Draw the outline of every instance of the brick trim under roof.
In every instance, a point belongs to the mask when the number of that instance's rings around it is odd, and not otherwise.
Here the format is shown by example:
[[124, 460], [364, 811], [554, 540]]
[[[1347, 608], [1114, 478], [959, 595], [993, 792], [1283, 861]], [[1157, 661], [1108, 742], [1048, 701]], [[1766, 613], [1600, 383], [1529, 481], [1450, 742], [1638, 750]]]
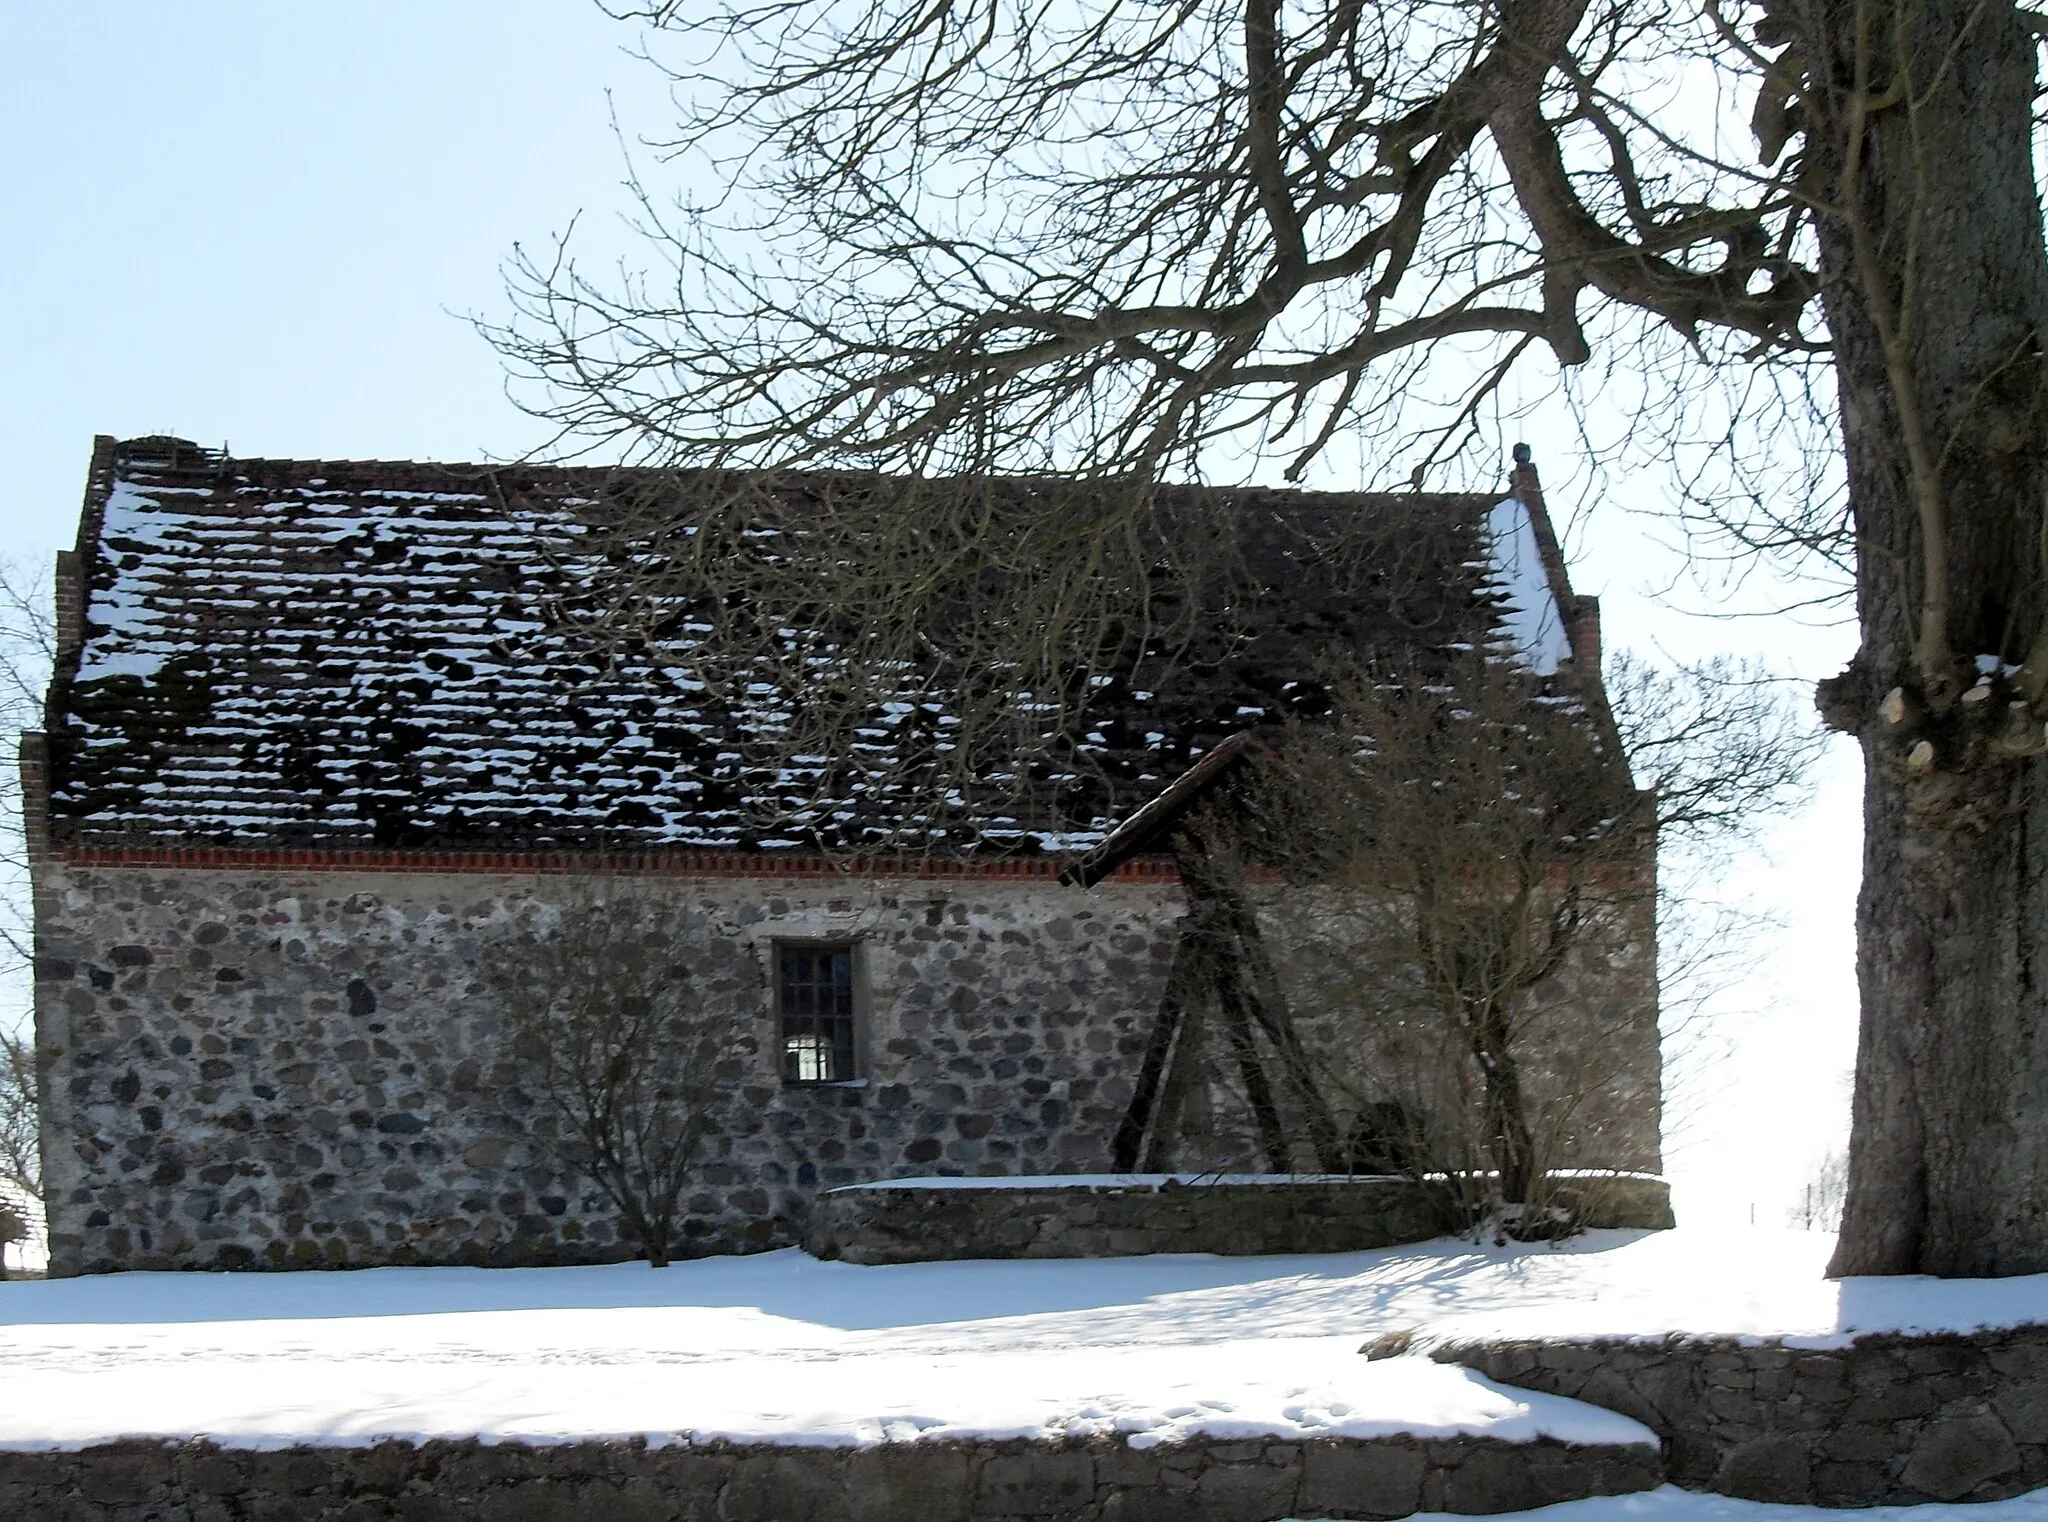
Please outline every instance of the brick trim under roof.
[[[71, 846], [38, 855], [77, 868], [220, 870], [243, 872], [344, 872], [426, 874], [548, 875], [607, 874], [716, 879], [741, 878], [828, 880], [909, 879], [927, 881], [1051, 881], [1058, 878], [1066, 861], [1054, 857], [870, 859], [740, 851], [557, 852], [247, 848], [202, 846]], [[1179, 882], [1178, 869], [1170, 860], [1130, 860], [1096, 880], [1120, 883], [1171, 884]]]

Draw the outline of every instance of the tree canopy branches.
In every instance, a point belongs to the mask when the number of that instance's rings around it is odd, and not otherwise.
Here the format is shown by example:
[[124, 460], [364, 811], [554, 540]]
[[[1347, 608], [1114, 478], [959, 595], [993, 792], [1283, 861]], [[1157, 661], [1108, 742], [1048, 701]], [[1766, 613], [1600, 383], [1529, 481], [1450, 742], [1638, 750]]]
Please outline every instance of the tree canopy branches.
[[[1823, 695], [1827, 720], [1863, 743], [1868, 791], [1859, 962], [1865, 1017], [1840, 1272], [2036, 1273], [2048, 1260], [2040, 995], [2027, 958], [2048, 922], [2048, 885], [2030, 844], [2048, 825], [2048, 267], [2038, 195], [2041, 23], [2012, 0], [1701, 0], [1699, 9], [1616, 0], [809, 0], [613, 3], [647, 27], [685, 114], [669, 149], [710, 167], [715, 193], [670, 215], [641, 187], [669, 286], [587, 277], [561, 248], [514, 263], [515, 315], [493, 335], [566, 440], [664, 462], [855, 465], [905, 475], [1032, 473], [1167, 479], [1347, 464], [1377, 485], [1411, 461], [1416, 485], [1459, 458], [1488, 402], [1512, 406], [1517, 374], [1607, 357], [1678, 457], [1720, 444], [1728, 455], [1705, 511], [1729, 552], [1816, 551], [1855, 571], [1861, 650]], [[1776, 493], [1747, 473], [1789, 417], [1842, 494]]]
[[[716, 192], [671, 210], [637, 185], [664, 276], [599, 281], [558, 248], [514, 260], [515, 316], [492, 336], [539, 389], [529, 403], [580, 442], [620, 443], [662, 462], [847, 465], [928, 473], [1202, 474], [1228, 439], [1282, 454], [1298, 476], [1345, 431], [1393, 439], [1427, 379], [1431, 428], [1457, 435], [1475, 407], [1535, 345], [1564, 367], [1584, 363], [1601, 301], [1647, 313], [1687, 344], [1806, 350], [1819, 344], [1806, 316], [1817, 288], [1800, 154], [1779, 151], [1766, 169], [1719, 142], [1715, 109], [1647, 112], [1704, 83], [1702, 55], [1728, 60], [1721, 15], [1651, 17], [1628, 0], [1534, 0], [1507, 7], [1457, 0], [1384, 7], [1334, 0], [883, 1], [738, 0], [722, 5], [613, 7], [646, 23], [685, 116], [663, 151], [710, 169]], [[1735, 64], [1762, 90], [1773, 61], [1754, 45]], [[1465, 376], [1447, 384], [1426, 351], [1448, 345]]]

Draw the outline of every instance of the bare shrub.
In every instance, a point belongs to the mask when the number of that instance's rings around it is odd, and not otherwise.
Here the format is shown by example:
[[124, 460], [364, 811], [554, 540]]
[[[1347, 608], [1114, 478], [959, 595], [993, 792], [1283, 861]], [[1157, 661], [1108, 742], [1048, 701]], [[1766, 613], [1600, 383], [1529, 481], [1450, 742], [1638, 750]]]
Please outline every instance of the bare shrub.
[[39, 1142], [41, 1083], [36, 1054], [28, 1043], [0, 1034], [0, 1189], [18, 1193], [32, 1203], [42, 1200], [42, 1174]]
[[1803, 1187], [1799, 1197], [1787, 1212], [1787, 1223], [1794, 1228], [1808, 1231], [1833, 1232], [1840, 1227], [1847, 1190], [1848, 1161], [1846, 1152], [1837, 1150], [1829, 1153], [1820, 1163]]
[[[1537, 997], [1576, 954], [1617, 967], [1645, 953], [1654, 888], [1655, 800], [1635, 790], [1598, 721], [1572, 693], [1476, 651], [1431, 682], [1379, 671], [1340, 690], [1336, 723], [1297, 733], [1263, 759], [1243, 812], [1259, 860], [1291, 885], [1322, 890], [1332, 924], [1317, 1000], [1342, 1008], [1353, 1034], [1321, 1064], [1354, 1135], [1451, 1193], [1461, 1213], [1531, 1232], [1544, 1217], [1543, 1184], [1584, 1097], [1613, 1076], [1600, 1065], [1608, 1036], [1596, 1011]], [[1609, 1017], [1623, 1023], [1635, 1015], [1623, 1002]]]
[[513, 1056], [533, 1069], [561, 1127], [554, 1143], [562, 1165], [588, 1175], [618, 1209], [624, 1229], [655, 1267], [667, 1266], [678, 1242], [682, 1196], [722, 1106], [741, 1079], [744, 1031], [735, 1016], [710, 1012], [693, 984], [684, 953], [689, 927], [685, 908], [656, 884], [616, 877], [576, 879], [556, 905], [540, 910], [495, 975], [505, 1038]]
[[[1443, 1198], [1447, 1225], [1492, 1221], [1501, 1232], [1534, 1237], [1570, 1229], [1572, 1180], [1557, 1171], [1596, 1146], [1613, 1106], [1598, 1100], [1617, 1082], [1640, 1077], [1655, 991], [1654, 926], [1685, 908], [1659, 893], [1658, 842], [1713, 847], [1796, 800], [1814, 732], [1761, 675], [1717, 663], [1665, 672], [1620, 660], [1627, 732], [1565, 673], [1547, 678], [1477, 650], [1452, 653], [1434, 673], [1378, 668], [1332, 684], [1333, 712], [1240, 748], [1244, 758], [1173, 837], [1192, 908], [1183, 930], [1187, 988], [1170, 987], [1153, 1047], [1164, 1055], [1141, 1079], [1143, 1157], [1158, 1166], [1185, 1136], [1201, 1135], [1207, 1158], [1263, 1157], [1270, 1168], [1407, 1174]], [[1564, 977], [1574, 967], [1596, 975], [1606, 992], [1588, 999]]]

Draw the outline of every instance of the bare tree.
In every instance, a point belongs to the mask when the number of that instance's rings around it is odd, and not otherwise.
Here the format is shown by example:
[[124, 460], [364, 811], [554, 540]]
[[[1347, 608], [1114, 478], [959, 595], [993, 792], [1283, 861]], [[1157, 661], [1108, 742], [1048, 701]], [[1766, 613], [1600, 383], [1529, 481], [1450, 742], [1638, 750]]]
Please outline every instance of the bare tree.
[[[1854, 561], [1862, 649], [1821, 697], [1829, 722], [1863, 742], [1869, 804], [1859, 961], [1863, 1008], [1849, 1201], [1834, 1272], [2021, 1273], [2048, 1265], [2048, 1054], [2031, 1036], [2048, 1014], [2029, 950], [2048, 933], [2048, 883], [2027, 846], [2048, 831], [2048, 414], [2042, 375], [2048, 272], [2032, 163], [2041, 16], [2010, 0], [1706, 0], [1697, 10], [1628, 0], [1454, 1], [1366, 7], [1343, 0], [1148, 0], [1011, 9], [991, 0], [770, 0], [687, 6], [615, 5], [649, 27], [689, 113], [670, 148], [707, 168], [718, 193], [677, 209], [643, 201], [663, 279], [597, 282], [557, 251], [514, 262], [516, 316], [496, 337], [566, 436], [664, 462], [857, 465], [939, 475], [1038, 470], [1140, 480], [1271, 458], [1295, 475], [1332, 453], [1427, 480], [1481, 431], [1475, 422], [1530, 365], [1573, 370], [1603, 351], [1686, 431], [1685, 388], [1728, 380], [1731, 431], [1771, 432], [1756, 408], [1838, 405], [1847, 499], [1712, 503], [1739, 550], [1791, 546]], [[1702, 100], [1751, 104], [1746, 128]]]
[[1664, 667], [1622, 650], [1608, 663], [1606, 689], [1632, 771], [1644, 789], [1657, 795], [1660, 824], [1657, 879], [1660, 1004], [1665, 1050], [1667, 1136], [1686, 1125], [1704, 1090], [1727, 1072], [1727, 1028], [1715, 1019], [1724, 998], [1753, 974], [1760, 950], [1782, 926], [1774, 915], [1758, 907], [1739, 873], [1750, 868], [1760, 829], [1807, 800], [1809, 775], [1827, 739], [1791, 683], [1757, 663], [1718, 658]]
[[745, 1032], [735, 1016], [710, 1013], [693, 986], [682, 952], [690, 928], [678, 900], [632, 878], [570, 879], [556, 904], [539, 908], [500, 970], [496, 986], [509, 1053], [535, 1071], [558, 1126], [552, 1133], [560, 1164], [590, 1177], [618, 1209], [623, 1228], [656, 1267], [666, 1267], [678, 1243], [682, 1200], [705, 1142], [744, 1073]]
[[0, 1034], [0, 1188], [38, 1206], [42, 1199], [42, 1178], [39, 1141], [41, 1080], [34, 1049], [29, 1043]]
[[1786, 814], [1806, 799], [1808, 775], [1826, 738], [1785, 680], [1757, 662], [1718, 658], [1661, 666], [1625, 649], [1608, 661], [1603, 688], [1629, 770], [1640, 788], [1654, 796], [1663, 855], [1720, 860], [1728, 851], [1753, 845], [1761, 826]]
[[[0, 1253], [7, 1241], [26, 1241], [35, 1233], [42, 1207], [40, 1140], [40, 1073], [34, 1043], [0, 1026]], [[54, 648], [54, 619], [37, 582], [18, 566], [0, 564], [0, 731], [12, 738], [7, 750], [16, 750], [21, 732], [41, 726], [43, 696]], [[0, 966], [24, 996], [33, 958], [33, 910], [18, 768], [0, 765]]]
[[[18, 747], [19, 733], [39, 727], [54, 648], [54, 620], [42, 582], [20, 566], [0, 563], [0, 732], [9, 737], [10, 756]], [[12, 763], [0, 767], [0, 884], [0, 951], [18, 974], [32, 961], [32, 906], [30, 902], [25, 841], [22, 831], [19, 771]]]
[[[1431, 681], [1383, 671], [1348, 692], [1336, 727], [1292, 741], [1279, 764], [1291, 775], [1266, 782], [1264, 838], [1289, 840], [1279, 870], [1290, 879], [1343, 886], [1379, 912], [1361, 940], [1372, 964], [1388, 966], [1417, 993], [1468, 1080], [1471, 1100], [1457, 1109], [1505, 1204], [1523, 1206], [1539, 1173], [1536, 1109], [1524, 1069], [1532, 1022], [1544, 1008], [1532, 995], [1587, 945], [1627, 939], [1630, 901], [1638, 935], [1649, 928], [1654, 876], [1654, 799], [1638, 793], [1580, 701], [1476, 650]], [[1365, 1004], [1400, 1009], [1382, 977], [1363, 989]], [[1565, 1117], [1551, 1115], [1542, 1130], [1555, 1134]], [[1282, 835], [1284, 819], [1299, 821], [1290, 838]], [[1405, 940], [1407, 957], [1388, 954]]]
[[1840, 1151], [1832, 1151], [1824, 1158], [1802, 1188], [1800, 1196], [1787, 1213], [1788, 1224], [1800, 1230], [1830, 1232], [1839, 1229], [1847, 1186], [1847, 1155]]
[[43, 1199], [40, 1145], [40, 1077], [32, 1046], [0, 1033], [0, 1279], [6, 1278], [5, 1255], [8, 1246], [28, 1241], [37, 1234], [31, 1212], [40, 1219]]
[[[1518, 1236], [1569, 1227], [1552, 1170], [1614, 1120], [1594, 1097], [1656, 1062], [1656, 1032], [1643, 1026], [1655, 996], [1654, 923], [1684, 909], [1661, 895], [1655, 859], [1660, 830], [1683, 850], [1723, 847], [1796, 799], [1819, 736], [1776, 682], [1725, 661], [1663, 672], [1625, 655], [1614, 663], [1625, 729], [1566, 673], [1543, 679], [1488, 650], [1465, 650], [1419, 672], [1411, 663], [1334, 685], [1336, 708], [1325, 720], [1246, 737], [1211, 765], [1204, 798], [1172, 833], [1190, 909], [1120, 1142], [1120, 1165], [1169, 1166], [1188, 1134], [1204, 1157], [1223, 1164], [1233, 1145], [1276, 1170], [1404, 1172], [1444, 1197], [1447, 1225], [1487, 1220]], [[1592, 968], [1617, 999], [1591, 1000], [1561, 983]], [[1220, 1086], [1234, 1101], [1187, 1124], [1187, 1109]]]

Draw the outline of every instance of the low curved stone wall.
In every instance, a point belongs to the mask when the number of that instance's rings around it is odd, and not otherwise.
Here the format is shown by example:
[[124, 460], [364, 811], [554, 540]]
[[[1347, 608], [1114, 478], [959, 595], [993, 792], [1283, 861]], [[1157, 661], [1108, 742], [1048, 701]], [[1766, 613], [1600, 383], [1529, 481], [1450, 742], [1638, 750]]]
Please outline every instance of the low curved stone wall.
[[1367, 1441], [1216, 1441], [1136, 1450], [1114, 1440], [1060, 1443], [908, 1443], [856, 1449], [715, 1445], [650, 1448], [636, 1442], [535, 1447], [452, 1442], [249, 1452], [196, 1443], [170, 1447], [128, 1442], [69, 1452], [0, 1452], [0, 1517], [118, 1522], [144, 1518], [199, 1522], [533, 1522], [780, 1522], [819, 1516], [849, 1522], [1270, 1522], [1283, 1517], [1386, 1518], [1422, 1510], [1491, 1513], [1648, 1488], [1660, 1482], [1655, 1448], [1393, 1438]]
[[[1422, 1241], [1457, 1228], [1428, 1188], [1400, 1178], [1222, 1178], [1185, 1180], [1171, 1176], [1133, 1176], [1124, 1178], [904, 1180], [852, 1186], [821, 1195], [814, 1204], [804, 1245], [816, 1257], [866, 1264], [985, 1258], [1085, 1258], [1167, 1253], [1249, 1255], [1348, 1252]], [[1559, 1182], [1558, 1194], [1568, 1191], [1581, 1224], [1591, 1227], [1669, 1228], [1673, 1221], [1666, 1182], [1645, 1174], [1579, 1175]]]
[[1468, 1366], [1505, 1384], [1571, 1397], [1627, 1414], [1665, 1439], [1667, 1472], [1675, 1484], [1757, 1500], [1853, 1506], [2004, 1498], [2048, 1483], [2048, 1327], [2031, 1326], [1962, 1334], [1870, 1334], [1840, 1347], [1799, 1347], [1795, 1340], [1716, 1337], [1548, 1342], [1516, 1341], [1456, 1343], [1432, 1347], [1430, 1357]]

